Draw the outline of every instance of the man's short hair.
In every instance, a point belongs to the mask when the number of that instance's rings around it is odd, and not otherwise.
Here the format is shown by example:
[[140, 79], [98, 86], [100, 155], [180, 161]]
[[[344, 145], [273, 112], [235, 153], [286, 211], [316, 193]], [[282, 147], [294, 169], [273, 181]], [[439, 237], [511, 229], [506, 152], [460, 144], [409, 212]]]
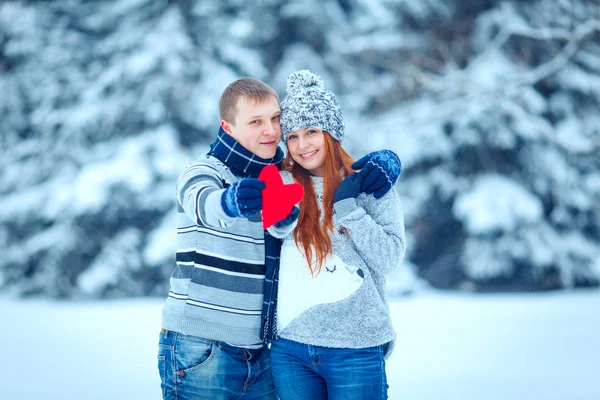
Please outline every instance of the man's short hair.
[[220, 118], [230, 123], [235, 123], [236, 108], [238, 99], [242, 96], [261, 102], [266, 100], [271, 97], [272, 97], [279, 101], [277, 93], [267, 84], [257, 79], [246, 77], [245, 78], [241, 78], [229, 84], [222, 93], [219, 103]]

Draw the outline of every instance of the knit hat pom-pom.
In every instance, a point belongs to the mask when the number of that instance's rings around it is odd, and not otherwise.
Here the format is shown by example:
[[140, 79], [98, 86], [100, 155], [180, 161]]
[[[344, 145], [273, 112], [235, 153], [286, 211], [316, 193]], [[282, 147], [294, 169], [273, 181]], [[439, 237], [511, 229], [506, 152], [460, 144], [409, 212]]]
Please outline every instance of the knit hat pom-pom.
[[301, 70], [293, 73], [288, 77], [287, 84], [287, 92], [290, 93], [302, 87], [308, 87], [315, 86], [318, 88], [323, 89], [324, 86], [321, 78], [308, 70]]

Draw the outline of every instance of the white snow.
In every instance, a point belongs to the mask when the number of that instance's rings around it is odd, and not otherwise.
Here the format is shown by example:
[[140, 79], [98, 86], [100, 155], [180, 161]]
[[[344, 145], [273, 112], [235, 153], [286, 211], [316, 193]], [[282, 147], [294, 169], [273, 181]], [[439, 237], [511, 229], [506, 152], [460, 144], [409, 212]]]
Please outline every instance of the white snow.
[[[556, 400], [561, 399], [594, 400], [600, 398], [600, 385], [596, 384], [600, 368], [600, 343], [597, 338], [600, 328], [600, 290], [538, 294], [484, 295], [421, 291], [414, 296], [392, 299], [391, 308], [399, 340], [387, 366], [390, 399], [433, 400]], [[4, 329], [0, 330], [0, 340], [3, 344], [3, 361], [0, 365], [0, 391], [3, 399], [18, 400], [42, 399], [49, 400], [111, 399], [136, 400], [160, 400], [160, 384], [156, 363], [157, 343], [163, 299], [148, 299], [90, 302], [61, 302], [1, 299], [0, 314]]]
[[501, 175], [493, 174], [483, 174], [475, 180], [472, 190], [459, 195], [454, 203], [453, 212], [457, 218], [464, 221], [469, 232], [476, 234], [481, 234], [496, 230], [511, 231], [523, 223], [536, 223], [543, 217], [543, 207], [539, 199], [525, 189], [521, 184]]
[[122, 276], [122, 271], [128, 269], [141, 269], [141, 259], [140, 254], [134, 250], [139, 247], [142, 232], [136, 228], [130, 228], [118, 233], [113, 237], [106, 239], [101, 252], [86, 270], [81, 273], [77, 278], [78, 287], [86, 294], [100, 296], [104, 288], [116, 283]]

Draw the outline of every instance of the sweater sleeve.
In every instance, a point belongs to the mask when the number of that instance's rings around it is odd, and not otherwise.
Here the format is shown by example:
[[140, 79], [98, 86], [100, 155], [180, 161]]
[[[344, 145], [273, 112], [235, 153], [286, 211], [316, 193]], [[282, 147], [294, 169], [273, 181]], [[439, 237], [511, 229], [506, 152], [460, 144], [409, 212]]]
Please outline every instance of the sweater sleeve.
[[272, 236], [279, 239], [283, 239], [287, 237], [287, 236], [291, 234], [297, 225], [297, 220], [295, 221], [289, 225], [279, 228], [278, 228], [274, 226], [269, 227], [267, 230]]
[[361, 194], [354, 204], [350, 208], [343, 204], [334, 204], [336, 215], [339, 208], [344, 208], [337, 219], [335, 229], [346, 234], [352, 242], [356, 250], [370, 269], [384, 275], [391, 273], [401, 262], [405, 253], [405, 234], [403, 213], [401, 203], [396, 191], [392, 189], [380, 199], [376, 199], [371, 195]]
[[288, 184], [294, 182], [294, 179], [291, 173], [287, 171], [280, 171], [280, 174], [284, 183], [284, 184]]
[[213, 164], [208, 161], [201, 160], [189, 165], [180, 175], [177, 182], [177, 193], [178, 207], [181, 207], [190, 220], [199, 225], [214, 227], [227, 227], [231, 225], [235, 222], [235, 218], [229, 217], [224, 211], [221, 205], [221, 199], [222, 195], [225, 190], [225, 183], [219, 171]]

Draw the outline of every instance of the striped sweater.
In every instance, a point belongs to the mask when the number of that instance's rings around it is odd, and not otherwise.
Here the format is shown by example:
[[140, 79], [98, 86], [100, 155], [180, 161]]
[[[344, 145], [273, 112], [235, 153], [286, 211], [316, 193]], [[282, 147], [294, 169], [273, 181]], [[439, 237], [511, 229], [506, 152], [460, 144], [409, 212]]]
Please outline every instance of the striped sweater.
[[[183, 171], [177, 182], [178, 217], [176, 265], [170, 280], [170, 291], [162, 313], [162, 325], [164, 329], [245, 347], [260, 347], [261, 313], [262, 309], [265, 272], [265, 237], [260, 215], [248, 219], [228, 217], [221, 207], [221, 194], [232, 183], [242, 178], [232, 173], [230, 168], [214, 157], [207, 155], [194, 162]], [[279, 230], [273, 226], [268, 232], [277, 237], [286, 236], [295, 224]]]

